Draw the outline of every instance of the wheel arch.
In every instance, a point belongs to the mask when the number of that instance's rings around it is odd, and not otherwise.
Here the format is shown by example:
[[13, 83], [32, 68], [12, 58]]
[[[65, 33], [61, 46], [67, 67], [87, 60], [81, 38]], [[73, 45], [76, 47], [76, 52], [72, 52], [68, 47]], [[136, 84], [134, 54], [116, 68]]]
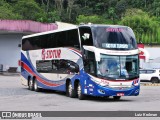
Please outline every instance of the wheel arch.
[[71, 80], [72, 79], [68, 78], [66, 80], [66, 86], [65, 84], [66, 88], [66, 92], [67, 91], [69, 83]]
[[33, 79], [34, 82], [36, 80], [36, 76], [33, 76], [32, 80]]
[[[76, 90], [78, 86], [78, 83], [81, 81], [79, 79], [75, 79], [72, 83], [73, 89]], [[66, 81], [66, 91], [68, 88], [69, 82], [73, 81], [69, 78], [67, 78]]]
[[74, 84], [74, 90], [76, 87], [76, 90], [80, 81], [79, 79], [75, 79]]

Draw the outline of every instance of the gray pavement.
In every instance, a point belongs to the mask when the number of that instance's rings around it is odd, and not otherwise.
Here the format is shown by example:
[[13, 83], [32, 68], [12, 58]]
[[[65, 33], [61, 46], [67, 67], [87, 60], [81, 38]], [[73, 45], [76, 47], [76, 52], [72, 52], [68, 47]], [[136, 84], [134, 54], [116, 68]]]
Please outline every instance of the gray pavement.
[[[141, 86], [141, 91], [139, 96], [130, 96], [122, 97], [122, 99], [118, 101], [114, 101], [112, 98], [106, 99], [97, 98], [93, 97], [89, 97], [85, 100], [79, 100], [76, 98], [72, 98], [66, 97], [65, 93], [58, 92], [52, 91], [44, 90], [40, 92], [29, 91], [26, 86], [21, 85], [20, 77], [18, 75], [14, 76], [2, 76], [1, 74], [0, 79], [0, 111], [159, 111], [160, 109], [160, 98], [159, 93], [160, 95], [160, 86]], [[104, 118], [98, 118], [100, 120]], [[57, 119], [63, 119], [61, 118], [57, 118]], [[70, 118], [74, 120], [76, 119], [72, 118]], [[93, 118], [93, 120], [95, 119], [97, 118]], [[66, 120], [69, 119], [68, 117]], [[52, 118], [47, 118], [50, 119]], [[78, 118], [81, 119], [83, 118]], [[114, 118], [117, 119], [119, 118]], [[124, 120], [127, 118], [123, 119]]]

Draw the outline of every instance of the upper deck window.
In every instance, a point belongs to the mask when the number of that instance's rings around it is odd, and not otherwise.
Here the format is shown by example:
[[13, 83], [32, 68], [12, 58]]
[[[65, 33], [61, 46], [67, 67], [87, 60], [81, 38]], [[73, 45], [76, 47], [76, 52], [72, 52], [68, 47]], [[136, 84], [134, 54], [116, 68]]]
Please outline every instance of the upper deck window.
[[22, 50], [26, 51], [29, 50], [45, 49], [49, 48], [64, 47], [73, 47], [77, 49], [81, 49], [80, 48], [79, 40], [78, 29], [72, 29], [70, 30], [55, 32], [49, 34], [45, 34], [37, 36], [25, 38], [22, 41]]

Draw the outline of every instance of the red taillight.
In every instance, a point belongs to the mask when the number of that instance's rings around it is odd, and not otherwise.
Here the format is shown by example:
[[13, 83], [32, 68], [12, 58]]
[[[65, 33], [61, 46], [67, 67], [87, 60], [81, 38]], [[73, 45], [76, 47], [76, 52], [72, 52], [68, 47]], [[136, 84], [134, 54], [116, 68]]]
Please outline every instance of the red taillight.
[[21, 67], [23, 68], [24, 67], [24, 63], [22, 61], [21, 63]]
[[21, 66], [21, 60], [18, 60], [18, 65]]
[[19, 66], [23, 67], [24, 65], [24, 63], [20, 60], [19, 59], [18, 64]]

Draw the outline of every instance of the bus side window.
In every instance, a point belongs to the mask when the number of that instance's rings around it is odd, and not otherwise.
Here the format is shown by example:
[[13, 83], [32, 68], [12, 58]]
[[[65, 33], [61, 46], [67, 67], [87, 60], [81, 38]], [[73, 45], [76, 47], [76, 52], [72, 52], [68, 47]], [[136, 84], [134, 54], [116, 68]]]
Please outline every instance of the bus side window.
[[79, 68], [78, 64], [70, 60], [66, 60], [63, 59], [59, 60], [59, 71], [58, 69], [59, 73], [66, 74], [74, 74], [79, 72]]
[[36, 68], [38, 72], [45, 73], [51, 73], [52, 71], [52, 64], [50, 60], [37, 60], [36, 63]]
[[64, 47], [66, 42], [67, 42], [66, 39], [66, 32], [64, 31], [59, 32], [55, 33], [55, 37], [54, 37], [57, 43], [56, 44], [57, 46], [55, 47]]
[[92, 35], [91, 28], [87, 27], [81, 27], [79, 28], [80, 32], [80, 35], [82, 47], [84, 45], [93, 46], [93, 40]]
[[52, 60], [52, 73], [58, 73], [59, 63], [59, 61], [57, 60]]
[[67, 47], [73, 47], [79, 49], [80, 49], [79, 38], [78, 33], [78, 29], [75, 29], [67, 31], [67, 39], [66, 37], [67, 41], [65, 45]]
[[79, 68], [78, 64], [72, 61], [70, 61], [69, 65], [68, 63], [69, 67], [68, 67], [70, 72], [73, 73], [78, 73], [79, 72]]

